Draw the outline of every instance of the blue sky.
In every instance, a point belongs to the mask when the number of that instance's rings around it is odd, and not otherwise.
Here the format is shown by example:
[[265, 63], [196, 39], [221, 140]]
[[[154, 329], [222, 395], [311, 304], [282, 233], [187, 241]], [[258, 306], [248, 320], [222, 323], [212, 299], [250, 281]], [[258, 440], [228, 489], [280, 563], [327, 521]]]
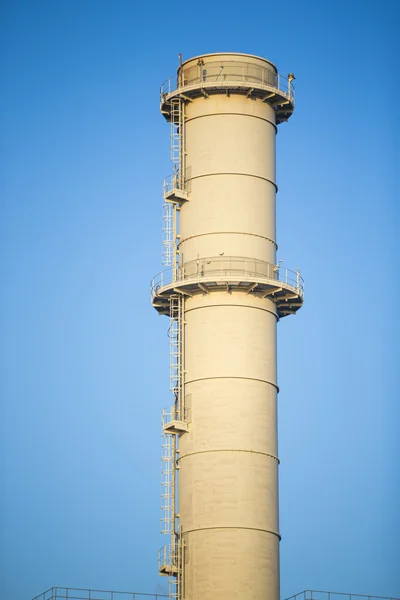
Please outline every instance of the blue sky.
[[166, 581], [157, 575], [157, 550], [163, 543], [159, 525], [160, 412], [169, 402], [167, 319], [158, 317], [149, 302], [149, 281], [161, 268], [161, 199], [163, 178], [170, 172], [168, 127], [159, 113], [159, 84], [176, 71], [179, 51], [185, 59], [201, 53], [231, 51], [261, 55], [276, 63], [281, 73], [295, 72], [297, 101], [293, 119], [280, 126], [277, 142], [277, 207], [279, 256], [289, 268], [299, 265], [306, 282], [306, 303], [300, 313], [279, 323], [279, 404], [281, 560], [282, 597], [310, 588], [400, 597], [399, 545], [399, 382], [395, 355], [398, 337], [398, 245], [399, 209], [395, 199], [399, 126], [398, 41], [400, 2], [288, 0], [281, 5], [264, 3], [234, 7], [230, 1], [169, 4], [90, 0], [20, 2], [3, 0], [1, 7], [1, 301], [1, 521], [0, 600], [26, 600], [53, 585], [158, 592], [166, 591]]

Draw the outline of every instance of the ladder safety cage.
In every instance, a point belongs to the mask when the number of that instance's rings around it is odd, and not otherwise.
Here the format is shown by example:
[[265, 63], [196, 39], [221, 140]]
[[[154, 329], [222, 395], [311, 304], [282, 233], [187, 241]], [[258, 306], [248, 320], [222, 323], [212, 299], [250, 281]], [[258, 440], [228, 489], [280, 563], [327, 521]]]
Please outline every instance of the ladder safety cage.
[[176, 452], [175, 441], [170, 433], [162, 432], [162, 439], [161, 472], [161, 533], [168, 535], [174, 535], [175, 531], [175, 494], [174, 483]]
[[174, 267], [176, 260], [177, 247], [176, 220], [176, 204], [167, 201], [163, 203], [163, 214], [162, 218], [163, 222], [163, 238], [162, 261], [163, 265], [169, 267]]
[[[161, 550], [159, 566], [160, 573], [169, 577], [169, 599], [174, 600], [183, 600], [183, 588], [182, 584], [183, 572], [183, 541], [177, 525], [177, 459], [179, 434], [185, 431], [184, 382], [184, 297], [180, 294], [172, 294], [169, 303], [170, 326], [168, 332], [170, 340], [170, 390], [173, 395], [173, 405], [169, 411], [163, 411], [162, 422], [161, 489], [161, 532], [170, 536], [170, 545]], [[186, 189], [185, 111], [185, 100], [179, 97], [170, 99], [170, 156], [173, 166], [172, 175], [164, 181], [164, 196], [162, 226], [163, 234], [162, 259], [164, 265], [172, 269], [172, 281], [176, 281], [178, 264], [178, 255], [179, 227], [178, 216], [182, 203], [188, 199]]]
[[181, 204], [187, 200], [186, 185], [186, 162], [185, 139], [185, 101], [178, 97], [170, 100], [171, 111], [170, 128], [170, 157], [173, 164], [173, 173], [164, 180], [164, 196], [162, 224], [163, 237], [162, 262], [164, 266], [169, 266], [173, 268], [173, 277], [175, 278], [177, 266], [178, 242], [179, 238], [178, 227], [178, 214]]
[[178, 97], [170, 100], [171, 111], [170, 126], [170, 158], [173, 165], [173, 177], [175, 185], [179, 190], [184, 190], [185, 184], [186, 151], [185, 150], [185, 101]]
[[159, 567], [161, 574], [168, 575], [169, 587], [169, 599], [174, 600], [183, 600], [182, 590], [183, 566], [183, 542], [177, 522], [177, 466], [179, 434], [186, 431], [184, 396], [184, 309], [185, 298], [180, 294], [172, 294], [170, 298], [170, 324], [168, 332], [170, 340], [170, 390], [173, 394], [174, 402], [170, 409], [163, 410], [162, 417], [162, 446], [161, 469], [161, 532], [170, 536], [170, 545], [163, 548], [159, 558]]
[[158, 555], [159, 571], [162, 575], [168, 576], [169, 598], [175, 600], [183, 600], [184, 582], [183, 570], [184, 558], [184, 544], [182, 535], [179, 532], [176, 536], [174, 545], [170, 544], [161, 548]]
[[170, 325], [169, 329], [170, 347], [170, 390], [173, 394], [175, 407], [175, 420], [180, 421], [185, 421], [184, 392], [184, 301], [182, 294], [173, 294], [170, 298]]
[[169, 577], [169, 598], [175, 600], [183, 600], [184, 596], [184, 585], [183, 583], [184, 571], [183, 567], [184, 563], [184, 547], [182, 534], [178, 533], [176, 539], [174, 550], [175, 554], [176, 574], [171, 574]]

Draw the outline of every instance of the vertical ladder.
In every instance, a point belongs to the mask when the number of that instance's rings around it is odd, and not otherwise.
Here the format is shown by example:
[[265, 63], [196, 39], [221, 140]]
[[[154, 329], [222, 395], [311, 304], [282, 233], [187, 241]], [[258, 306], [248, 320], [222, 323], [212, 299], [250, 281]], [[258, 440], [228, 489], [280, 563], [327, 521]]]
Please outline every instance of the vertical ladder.
[[[185, 418], [184, 390], [184, 297], [180, 294], [173, 294], [170, 298], [170, 325], [168, 333], [170, 340], [170, 390], [173, 395], [173, 406], [168, 410], [163, 412], [162, 422], [163, 426], [162, 441], [161, 476], [161, 514], [162, 532], [170, 537], [170, 544], [161, 549], [159, 557], [159, 565], [160, 573], [168, 576], [170, 600], [183, 600], [183, 541], [177, 521], [177, 463], [179, 434], [188, 430]], [[185, 101], [180, 98], [173, 98], [170, 102], [171, 111], [170, 115], [171, 159], [173, 166], [172, 178], [164, 183], [163, 226], [163, 265], [172, 267], [172, 280], [176, 281], [178, 261], [178, 215], [182, 203], [188, 200], [186, 189], [185, 119]]]
[[178, 268], [178, 244], [180, 236], [178, 233], [178, 216], [180, 209], [180, 204], [173, 200], [168, 199], [163, 204], [163, 239], [162, 262], [164, 266], [172, 267], [172, 281], [176, 281]]
[[183, 394], [181, 387], [183, 383], [183, 362], [182, 358], [183, 344], [183, 298], [179, 294], [170, 296], [170, 326], [169, 330], [170, 344], [170, 389], [174, 396], [174, 403], [170, 410], [162, 412], [162, 445], [161, 468], [161, 519], [162, 527], [161, 532], [171, 536], [171, 547], [175, 545], [176, 484], [177, 432], [175, 425], [184, 409], [182, 400]]
[[171, 573], [168, 579], [168, 591], [169, 599], [174, 600], [180, 600], [182, 597], [179, 592], [179, 582], [180, 578], [179, 574], [181, 570], [179, 558], [178, 553], [178, 543], [175, 548], [174, 557], [177, 567], [177, 571], [176, 575]]
[[174, 187], [184, 191], [185, 185], [185, 166], [186, 161], [185, 144], [185, 101], [178, 97], [171, 100], [170, 138], [170, 158], [173, 165], [173, 174], [175, 178]]
[[173, 164], [173, 174], [165, 180], [164, 185], [163, 222], [163, 265], [173, 267], [173, 279], [175, 282], [176, 276], [178, 245], [179, 236], [178, 231], [177, 214], [180, 209], [182, 203], [188, 199], [186, 189], [186, 178], [185, 174], [186, 168], [185, 135], [185, 101], [179, 98], [173, 98], [170, 102], [171, 109], [170, 122], [170, 157]]
[[161, 551], [160, 573], [168, 576], [169, 586], [169, 599], [174, 600], [182, 600], [182, 579], [184, 575], [183, 568], [183, 541], [177, 521], [178, 506], [177, 497], [177, 464], [179, 435], [188, 430], [185, 418], [184, 391], [184, 297], [180, 294], [172, 294], [170, 298], [170, 325], [169, 329], [170, 347], [170, 390], [173, 395], [174, 403], [170, 409], [163, 411], [162, 423], [163, 427], [162, 438], [161, 483], [161, 514], [162, 532], [170, 537], [170, 544]]
[[176, 226], [176, 204], [171, 202], [163, 202], [163, 240], [162, 263], [165, 266], [173, 266], [176, 260], [177, 243]]
[[175, 468], [176, 452], [174, 436], [163, 431], [162, 436], [161, 474], [161, 533], [172, 536], [176, 535], [175, 534]]
[[172, 417], [177, 421], [185, 422], [184, 389], [184, 366], [183, 362], [184, 352], [184, 298], [179, 294], [175, 294], [170, 296], [170, 326], [169, 330], [170, 344], [170, 390], [174, 396], [175, 415]]
[[168, 584], [169, 582], [169, 598], [175, 600], [183, 600], [184, 584], [183, 578], [184, 570], [183, 568], [184, 564], [184, 547], [183, 538], [181, 534], [177, 532], [175, 543], [175, 562], [177, 567], [175, 575], [170, 574]]

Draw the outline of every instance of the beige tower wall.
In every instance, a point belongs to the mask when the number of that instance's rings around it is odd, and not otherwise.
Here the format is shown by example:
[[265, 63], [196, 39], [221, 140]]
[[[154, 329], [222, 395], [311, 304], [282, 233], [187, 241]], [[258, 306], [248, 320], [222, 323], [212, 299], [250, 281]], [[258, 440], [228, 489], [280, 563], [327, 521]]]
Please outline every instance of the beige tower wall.
[[[189, 409], [190, 432], [181, 436], [179, 460], [179, 519], [185, 543], [184, 597], [191, 600], [279, 600], [279, 560], [278, 483], [276, 404], [276, 308], [273, 302], [238, 292], [221, 292], [185, 299], [185, 393]], [[180, 264], [199, 258], [221, 256], [250, 257], [276, 264], [275, 225], [275, 113], [267, 103], [244, 96], [221, 94], [193, 100], [186, 107], [186, 141], [190, 199], [180, 210]]]
[[223, 292], [186, 299], [185, 316], [186, 327], [185, 344], [186, 389], [190, 432], [181, 437], [179, 459], [179, 513], [186, 550], [184, 597], [192, 600], [231, 599], [277, 600], [279, 596], [278, 465], [277, 459], [276, 416], [276, 311], [274, 303], [243, 293], [230, 294]]
[[183, 205], [181, 212], [180, 230], [181, 238], [180, 248], [181, 264], [200, 257], [210, 257], [219, 255], [253, 257], [275, 264], [275, 142], [276, 128], [273, 108], [261, 101], [240, 96], [215, 95], [206, 99], [198, 99], [188, 103], [186, 122], [187, 169], [189, 179], [190, 201]]

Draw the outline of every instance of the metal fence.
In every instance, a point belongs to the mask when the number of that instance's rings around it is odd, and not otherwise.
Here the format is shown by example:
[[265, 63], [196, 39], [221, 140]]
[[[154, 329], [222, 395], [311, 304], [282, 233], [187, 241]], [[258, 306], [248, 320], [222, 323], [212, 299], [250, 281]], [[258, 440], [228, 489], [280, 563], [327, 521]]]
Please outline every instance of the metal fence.
[[173, 421], [182, 421], [184, 422], [188, 420], [189, 416], [189, 410], [185, 407], [181, 410], [174, 404], [169, 407], [162, 410], [162, 426], [163, 428]]
[[178, 561], [178, 550], [176, 546], [174, 547], [170, 544], [162, 547], [161, 548], [158, 553], [158, 562], [159, 570], [166, 566], [176, 565]]
[[247, 85], [276, 90], [289, 97], [294, 105], [294, 87], [291, 80], [279, 74], [275, 73], [271, 68], [259, 66], [245, 61], [222, 60], [220, 61], [210, 61], [206, 63], [202, 67], [194, 66], [190, 68], [184, 68], [182, 74], [183, 80], [179, 82], [177, 76], [167, 79], [161, 86], [160, 91], [161, 101], [168, 95], [180, 88], [195, 88], [201, 85], [206, 87], [209, 84], [226, 86], [230, 84], [235, 85]]
[[322, 591], [312, 590], [305, 590], [286, 599], [287, 600], [400, 600], [397, 598], [390, 598], [378, 596], [370, 595], [353, 594], [349, 593], [337, 592]]
[[[168, 598], [169, 596], [165, 594], [152, 594], [132, 592], [125, 592], [59, 587], [52, 587], [31, 600], [159, 600]], [[379, 596], [334, 592], [310, 590], [305, 590], [286, 599], [287, 600], [400, 600], [399, 598], [391, 598]], [[171, 552], [170, 548], [163, 548], [160, 558], [161, 564], [166, 564], [165, 561], [171, 560]]]
[[164, 594], [152, 594], [133, 592], [125, 592], [87, 589], [63, 587], [52, 587], [31, 600], [159, 600], [168, 598], [168, 595]]
[[[184, 265], [178, 267], [177, 272], [176, 283], [182, 281], [190, 283], [192, 281], [200, 281], [204, 278], [229, 279], [229, 277], [242, 278], [246, 281], [251, 281], [255, 278], [261, 280], [275, 280], [285, 284], [296, 290], [299, 295], [303, 298], [304, 290], [304, 282], [299, 271], [295, 271], [257, 259], [252, 258], [219, 256], [199, 259], [186, 262]], [[172, 283], [173, 279], [173, 274], [172, 267], [161, 272], [154, 277], [151, 283], [151, 289], [153, 298], [159, 289]]]

